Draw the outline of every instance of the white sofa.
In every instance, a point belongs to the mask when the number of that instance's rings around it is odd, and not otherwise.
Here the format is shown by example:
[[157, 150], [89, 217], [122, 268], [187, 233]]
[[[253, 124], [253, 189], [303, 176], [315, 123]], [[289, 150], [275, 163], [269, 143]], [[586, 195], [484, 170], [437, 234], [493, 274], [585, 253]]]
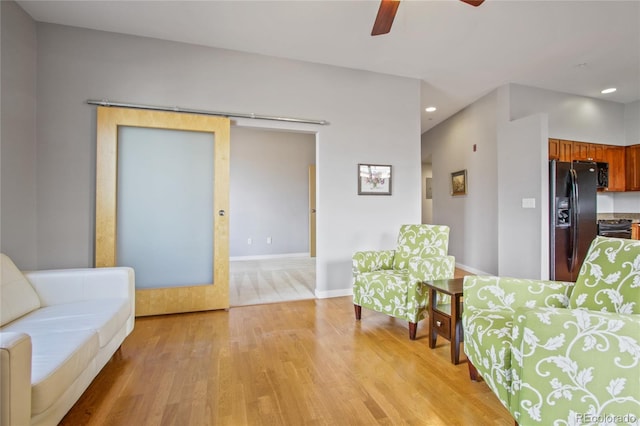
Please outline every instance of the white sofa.
[[0, 426], [56, 425], [79, 398], [99, 372], [119, 348], [126, 336], [133, 330], [135, 300], [134, 271], [130, 268], [98, 268], [39, 271], [22, 273], [6, 255], [0, 254]]

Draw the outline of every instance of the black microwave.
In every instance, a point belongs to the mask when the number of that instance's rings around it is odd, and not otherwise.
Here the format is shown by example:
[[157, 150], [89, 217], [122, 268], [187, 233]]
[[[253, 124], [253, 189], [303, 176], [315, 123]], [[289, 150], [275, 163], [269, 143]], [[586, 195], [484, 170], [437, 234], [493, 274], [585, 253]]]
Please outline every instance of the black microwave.
[[608, 188], [608, 184], [609, 180], [608, 181], [609, 171], [609, 164], [606, 162], [596, 162], [597, 178], [597, 188], [602, 189]]

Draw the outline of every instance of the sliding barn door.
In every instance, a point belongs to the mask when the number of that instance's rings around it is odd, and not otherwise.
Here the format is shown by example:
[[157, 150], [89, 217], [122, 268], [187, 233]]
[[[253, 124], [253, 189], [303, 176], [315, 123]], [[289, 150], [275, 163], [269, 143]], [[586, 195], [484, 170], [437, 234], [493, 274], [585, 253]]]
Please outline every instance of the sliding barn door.
[[142, 316], [229, 308], [228, 270], [229, 140], [229, 122], [228, 118], [170, 112], [108, 107], [97, 107], [96, 232], [95, 262], [97, 267], [114, 266], [134, 267], [136, 280], [136, 316]]

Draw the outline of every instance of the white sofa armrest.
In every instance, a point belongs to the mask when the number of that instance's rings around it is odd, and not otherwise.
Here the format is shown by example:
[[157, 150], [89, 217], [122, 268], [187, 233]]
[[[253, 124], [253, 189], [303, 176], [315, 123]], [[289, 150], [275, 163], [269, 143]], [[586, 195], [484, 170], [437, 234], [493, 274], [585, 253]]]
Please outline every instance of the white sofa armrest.
[[32, 350], [31, 338], [27, 334], [14, 332], [0, 332], [0, 408], [0, 426], [29, 425], [31, 420], [31, 384]]

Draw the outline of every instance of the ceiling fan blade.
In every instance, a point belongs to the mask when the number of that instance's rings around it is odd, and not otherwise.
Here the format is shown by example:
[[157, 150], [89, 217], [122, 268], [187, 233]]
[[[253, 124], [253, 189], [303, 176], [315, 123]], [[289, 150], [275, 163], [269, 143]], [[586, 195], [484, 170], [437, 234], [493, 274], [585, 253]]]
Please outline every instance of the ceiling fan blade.
[[381, 1], [377, 15], [371, 34], [373, 36], [389, 33], [399, 5], [400, 0], [381, 0]]
[[460, 0], [463, 2], [476, 7], [481, 5], [484, 1], [485, 0]]

